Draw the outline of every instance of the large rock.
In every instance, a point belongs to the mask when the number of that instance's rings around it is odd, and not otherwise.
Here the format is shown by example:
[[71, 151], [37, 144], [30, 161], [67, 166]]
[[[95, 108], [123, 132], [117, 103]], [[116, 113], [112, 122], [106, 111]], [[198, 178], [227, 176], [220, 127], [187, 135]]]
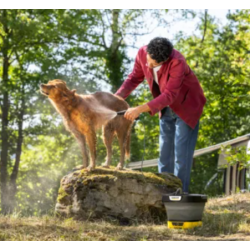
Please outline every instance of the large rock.
[[162, 193], [171, 193], [177, 190], [181, 185], [181, 181], [173, 175], [169, 174], [157, 174], [141, 172], [130, 170], [117, 171], [113, 169], [98, 168], [91, 172], [84, 170], [79, 170], [71, 173], [63, 177], [57, 198], [56, 211], [58, 215], [72, 216], [83, 219], [96, 218], [115, 217], [119, 219], [147, 218], [151, 217], [166, 215], [166, 211], [162, 202]]

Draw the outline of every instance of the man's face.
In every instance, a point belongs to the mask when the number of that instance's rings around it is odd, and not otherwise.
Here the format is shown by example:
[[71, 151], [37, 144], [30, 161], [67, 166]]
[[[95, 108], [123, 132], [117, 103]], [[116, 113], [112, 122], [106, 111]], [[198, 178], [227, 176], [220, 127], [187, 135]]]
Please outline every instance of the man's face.
[[159, 63], [153, 59], [151, 58], [149, 54], [147, 54], [147, 59], [148, 67], [151, 68], [151, 69], [156, 67], [162, 65], [165, 61]]

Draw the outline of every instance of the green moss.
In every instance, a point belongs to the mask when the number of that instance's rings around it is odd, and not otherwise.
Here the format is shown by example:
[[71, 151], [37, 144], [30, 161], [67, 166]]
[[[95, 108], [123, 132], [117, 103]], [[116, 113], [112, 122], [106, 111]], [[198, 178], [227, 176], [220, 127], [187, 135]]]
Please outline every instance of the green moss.
[[95, 178], [103, 178], [104, 180], [108, 180], [113, 179], [116, 177], [123, 179], [135, 179], [142, 182], [146, 183], [150, 183], [158, 185], [166, 185], [170, 187], [174, 187], [176, 188], [181, 187], [181, 181], [177, 178], [173, 176], [169, 178], [164, 175], [149, 173], [140, 172], [132, 170], [117, 170], [113, 168], [108, 168], [110, 169], [98, 167], [96, 169], [90, 172], [89, 172], [84, 169], [79, 173], [79, 177], [81, 177], [93, 180]]
[[113, 180], [117, 179], [117, 177], [107, 174], [109, 175], [90, 175], [85, 177], [82, 183], [86, 185], [90, 182], [95, 182], [95, 181], [99, 182], [103, 182], [107, 183], [111, 181], [115, 181]]
[[70, 195], [63, 189], [65, 188], [60, 187], [58, 193], [57, 201], [60, 203], [63, 202], [67, 201], [70, 197]]
[[[70, 190], [73, 186], [73, 183], [71, 182], [67, 183], [69, 184], [64, 185], [65, 189]], [[65, 190], [63, 191], [67, 192]]]

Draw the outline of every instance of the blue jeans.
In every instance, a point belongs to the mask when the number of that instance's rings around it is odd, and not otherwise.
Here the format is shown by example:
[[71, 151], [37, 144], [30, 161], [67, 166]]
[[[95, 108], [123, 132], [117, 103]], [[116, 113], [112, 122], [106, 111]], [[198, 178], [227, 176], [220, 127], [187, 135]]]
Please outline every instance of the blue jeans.
[[172, 173], [176, 176], [181, 179], [183, 186], [183, 192], [188, 192], [190, 181], [190, 177], [193, 159], [193, 156], [197, 139], [199, 127], [199, 121], [194, 130], [189, 126], [178, 116], [168, 107], [160, 120], [160, 155], [158, 163], [158, 169], [159, 173], [166, 172]]

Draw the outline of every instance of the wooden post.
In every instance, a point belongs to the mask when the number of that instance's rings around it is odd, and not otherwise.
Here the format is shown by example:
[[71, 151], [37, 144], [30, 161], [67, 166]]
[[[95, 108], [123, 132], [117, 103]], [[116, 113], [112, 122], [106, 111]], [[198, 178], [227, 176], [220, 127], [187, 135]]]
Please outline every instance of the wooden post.
[[230, 179], [231, 175], [231, 166], [229, 166], [226, 171], [226, 178], [225, 183], [226, 181], [225, 186], [225, 195], [230, 195], [230, 181], [231, 177]]
[[231, 182], [232, 180], [231, 190], [231, 194], [235, 194], [236, 192], [236, 181], [237, 167], [238, 164], [237, 164], [233, 166], [232, 167], [232, 178]]

